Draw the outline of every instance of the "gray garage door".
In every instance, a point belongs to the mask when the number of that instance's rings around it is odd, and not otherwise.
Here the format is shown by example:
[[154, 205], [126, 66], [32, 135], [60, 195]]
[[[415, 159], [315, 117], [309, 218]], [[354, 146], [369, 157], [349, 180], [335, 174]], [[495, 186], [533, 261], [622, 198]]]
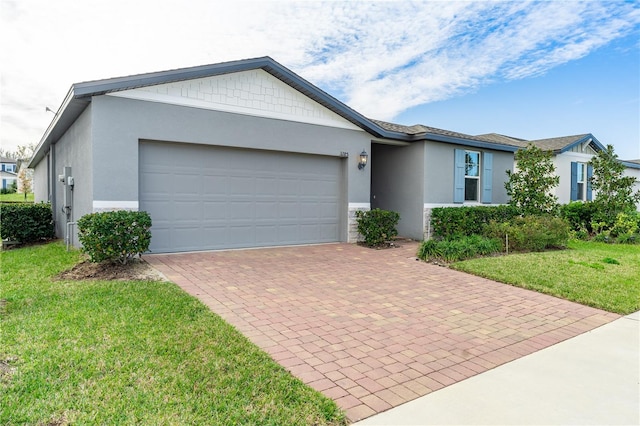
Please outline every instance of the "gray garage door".
[[151, 250], [156, 253], [328, 242], [340, 241], [342, 174], [341, 159], [334, 157], [160, 142], [140, 142], [140, 176], [139, 189], [140, 209], [149, 212], [153, 220]]

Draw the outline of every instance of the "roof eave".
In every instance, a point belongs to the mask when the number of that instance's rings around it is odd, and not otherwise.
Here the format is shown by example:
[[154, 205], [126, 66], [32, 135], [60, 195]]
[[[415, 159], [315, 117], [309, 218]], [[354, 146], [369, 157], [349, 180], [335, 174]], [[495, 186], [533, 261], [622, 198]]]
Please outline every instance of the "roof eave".
[[605, 147], [590, 133], [577, 140], [573, 142], [558, 150], [554, 150], [554, 154], [560, 154], [568, 151], [574, 147], [590, 140], [599, 149], [597, 150], [604, 151]]
[[516, 146], [499, 144], [483, 141], [461, 138], [430, 133], [423, 133], [425, 134], [415, 135], [418, 136], [420, 140], [427, 140], [447, 143], [486, 149], [499, 150], [497, 151], [515, 152], [520, 148]]
[[91, 101], [84, 99], [77, 99], [75, 95], [74, 86], [72, 86], [68, 92], [64, 100], [35, 149], [33, 155], [28, 163], [28, 168], [32, 168], [42, 160], [51, 145], [55, 143], [68, 129]]
[[640, 169], [640, 163], [631, 162], [631, 161], [620, 160], [620, 164], [621, 162], [625, 167], [635, 169]]

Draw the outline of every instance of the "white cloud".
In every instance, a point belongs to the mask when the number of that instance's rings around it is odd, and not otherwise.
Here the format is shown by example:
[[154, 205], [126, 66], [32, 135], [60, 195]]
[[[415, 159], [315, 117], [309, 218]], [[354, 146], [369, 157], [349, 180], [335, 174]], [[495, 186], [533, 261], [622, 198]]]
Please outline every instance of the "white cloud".
[[636, 28], [640, 20], [640, 12], [633, 3], [611, 2], [391, 2], [239, 1], [229, 2], [161, 0], [149, 1], [104, 0], [85, 2], [62, 0], [51, 2], [39, 0], [1, 0], [0, 36], [5, 42], [0, 52], [2, 147], [37, 142], [52, 117], [44, 111], [45, 106], [58, 107], [71, 84], [75, 82], [268, 55], [323, 88], [363, 114], [380, 119], [390, 119], [407, 108], [472, 91], [492, 81], [518, 79], [541, 74], [554, 67], [583, 56]]

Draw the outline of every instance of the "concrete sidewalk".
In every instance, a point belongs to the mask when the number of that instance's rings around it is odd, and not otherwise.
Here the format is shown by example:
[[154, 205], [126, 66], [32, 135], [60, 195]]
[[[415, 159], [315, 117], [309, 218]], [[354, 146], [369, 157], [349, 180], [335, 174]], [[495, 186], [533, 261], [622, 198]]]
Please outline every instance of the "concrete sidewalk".
[[358, 426], [373, 425], [522, 425], [526, 424], [553, 425], [593, 424], [604, 425], [640, 425], [640, 311], [588, 332], [422, 397], [354, 424]]

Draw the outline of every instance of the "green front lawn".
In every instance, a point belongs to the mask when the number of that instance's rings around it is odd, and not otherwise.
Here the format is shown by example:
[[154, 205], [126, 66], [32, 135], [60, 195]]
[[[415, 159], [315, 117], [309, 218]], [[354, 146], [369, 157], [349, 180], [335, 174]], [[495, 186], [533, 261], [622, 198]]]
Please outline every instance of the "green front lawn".
[[12, 193], [10, 194], [0, 194], [0, 202], [8, 201], [15, 202], [34, 202], [34, 194], [32, 193], [28, 193], [26, 199], [25, 198], [25, 194], [21, 193]]
[[0, 424], [270, 424], [277, 425], [304, 424], [346, 424], [345, 418], [334, 402], [303, 384], [200, 302], [171, 283], [147, 281], [55, 281], [51, 277], [79, 261], [78, 252], [67, 253], [60, 242], [1, 252], [0, 308], [1, 328], [0, 363]]
[[571, 241], [567, 250], [520, 254], [514, 254], [506, 256], [481, 258], [454, 263], [451, 267], [465, 272], [521, 287], [534, 290], [612, 312], [626, 314], [640, 310], [640, 245], [610, 244], [580, 241]]

